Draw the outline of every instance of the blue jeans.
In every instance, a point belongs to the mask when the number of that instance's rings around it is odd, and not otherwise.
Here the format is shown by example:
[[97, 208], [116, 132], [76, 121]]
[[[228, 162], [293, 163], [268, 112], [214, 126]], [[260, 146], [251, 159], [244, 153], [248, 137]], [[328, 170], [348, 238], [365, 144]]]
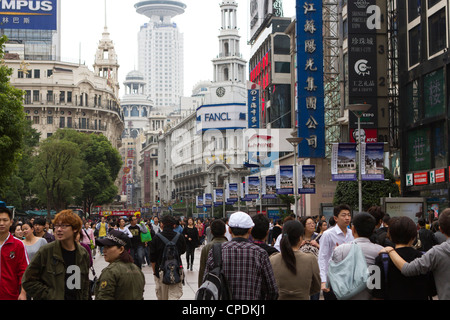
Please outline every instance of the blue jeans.
[[142, 268], [142, 264], [144, 261], [145, 254], [143, 246], [138, 246], [130, 249], [130, 253], [134, 260], [134, 264], [140, 268], [140, 269]]

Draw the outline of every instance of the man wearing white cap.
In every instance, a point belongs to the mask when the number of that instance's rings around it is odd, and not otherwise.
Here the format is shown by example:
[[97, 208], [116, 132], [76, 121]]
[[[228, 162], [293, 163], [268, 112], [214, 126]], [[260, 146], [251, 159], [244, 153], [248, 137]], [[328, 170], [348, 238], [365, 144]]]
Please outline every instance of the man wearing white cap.
[[[228, 281], [232, 294], [232, 300], [275, 300], [278, 296], [278, 290], [272, 268], [267, 251], [248, 240], [254, 224], [252, 219], [247, 213], [238, 211], [232, 214], [228, 222], [228, 227], [233, 239], [222, 244], [222, 251], [223, 271]], [[212, 270], [214, 266], [212, 251], [210, 249], [206, 265], [205, 274]]]

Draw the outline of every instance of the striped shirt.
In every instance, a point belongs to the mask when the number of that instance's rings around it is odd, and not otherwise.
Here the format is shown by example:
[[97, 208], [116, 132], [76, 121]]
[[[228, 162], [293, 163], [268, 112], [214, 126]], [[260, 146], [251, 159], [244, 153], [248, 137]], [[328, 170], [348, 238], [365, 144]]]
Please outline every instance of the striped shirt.
[[[233, 300], [275, 300], [278, 296], [278, 290], [272, 267], [267, 251], [258, 246], [246, 239], [238, 237], [222, 244], [222, 249], [223, 271], [231, 288]], [[205, 275], [212, 269], [214, 265], [212, 251], [210, 250], [206, 264]]]

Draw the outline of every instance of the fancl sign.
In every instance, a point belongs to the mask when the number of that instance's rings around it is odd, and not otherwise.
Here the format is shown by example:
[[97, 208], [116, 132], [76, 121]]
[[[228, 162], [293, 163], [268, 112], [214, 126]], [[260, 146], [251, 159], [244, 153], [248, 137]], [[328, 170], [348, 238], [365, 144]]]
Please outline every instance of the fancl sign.
[[5, 29], [23, 29], [46, 30], [57, 30], [57, 0], [45, 0], [41, 1], [31, 0], [0, 0], [0, 28]]
[[200, 106], [197, 110], [196, 118], [197, 126], [197, 132], [213, 129], [223, 130], [224, 129], [243, 129], [247, 128], [247, 112], [245, 103], [230, 103], [228, 104], [222, 104], [206, 105]]

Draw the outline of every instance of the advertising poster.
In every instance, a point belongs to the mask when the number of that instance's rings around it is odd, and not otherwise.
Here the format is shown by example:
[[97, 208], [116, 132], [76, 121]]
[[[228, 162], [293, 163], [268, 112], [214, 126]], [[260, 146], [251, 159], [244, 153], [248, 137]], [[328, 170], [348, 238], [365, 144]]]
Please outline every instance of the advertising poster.
[[212, 200], [213, 202], [212, 194], [210, 193], [205, 193], [204, 196], [204, 207], [207, 208], [211, 208], [212, 206]]
[[298, 175], [298, 183], [299, 181], [298, 192], [300, 194], [315, 194], [316, 192], [316, 166], [314, 165], [302, 165], [304, 166], [299, 166]]
[[0, 20], [2, 23], [2, 28], [13, 29], [51, 30], [57, 30], [57, 0], [37, 1], [23, 1], [13, 0], [11, 1], [1, 1], [2, 3], [0, 15]]
[[245, 192], [246, 198], [251, 199], [258, 199], [259, 197], [259, 185], [260, 187], [259, 177], [250, 176], [246, 176], [248, 177], [245, 177]]
[[199, 196], [196, 196], [196, 207], [198, 208], [202, 208], [203, 206], [203, 195]]
[[384, 179], [384, 143], [370, 143], [372, 144], [362, 143], [362, 154], [361, 156], [363, 160], [361, 167], [361, 179], [368, 181], [368, 180], [383, 181]]
[[275, 174], [271, 176], [269, 176], [263, 177], [262, 182], [262, 198], [267, 199], [276, 199], [277, 197], [276, 178]]
[[228, 198], [225, 200], [228, 202], [234, 202], [238, 201], [238, 184], [236, 183], [230, 183], [232, 184], [228, 184]]
[[224, 195], [223, 189], [215, 189], [214, 192], [214, 206], [218, 206], [223, 205]]
[[293, 170], [293, 166], [279, 166], [276, 177], [276, 181], [277, 193], [280, 194], [293, 194], [293, 176], [294, 178]]
[[331, 172], [333, 181], [357, 181], [356, 158], [356, 149], [357, 145], [354, 143], [335, 143], [332, 147], [332, 153]]

